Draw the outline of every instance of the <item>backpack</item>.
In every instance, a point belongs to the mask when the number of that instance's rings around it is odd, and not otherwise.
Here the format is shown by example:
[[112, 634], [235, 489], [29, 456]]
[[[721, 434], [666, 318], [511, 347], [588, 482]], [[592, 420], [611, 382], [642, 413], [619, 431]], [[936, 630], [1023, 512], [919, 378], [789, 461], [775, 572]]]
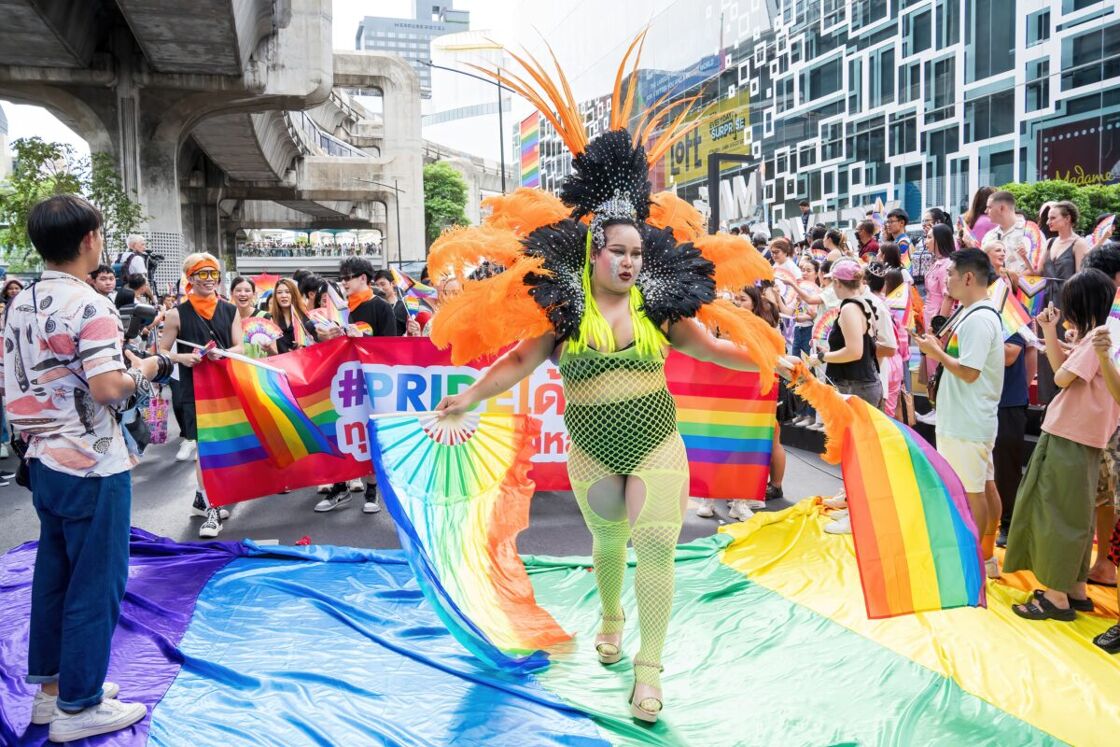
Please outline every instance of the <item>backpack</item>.
[[129, 251], [118, 256], [118, 260], [111, 265], [112, 269], [116, 277], [116, 284], [115, 288], [119, 290], [126, 284], [127, 278], [125, 270], [136, 256], [141, 256], [145, 267], [145, 274], [150, 277], [150, 257], [146, 254], [139, 254], [135, 252]]

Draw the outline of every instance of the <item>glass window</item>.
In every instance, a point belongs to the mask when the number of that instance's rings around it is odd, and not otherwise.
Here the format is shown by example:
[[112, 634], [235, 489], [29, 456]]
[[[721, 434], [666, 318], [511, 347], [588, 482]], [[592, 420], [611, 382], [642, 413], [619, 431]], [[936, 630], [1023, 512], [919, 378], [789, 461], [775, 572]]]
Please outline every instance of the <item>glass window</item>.
[[827, 63], [820, 65], [802, 73], [801, 84], [801, 103], [805, 103], [810, 100], [815, 100], [839, 91], [842, 87], [841, 74], [841, 59], [837, 58]]
[[1013, 168], [1014, 160], [1014, 154], [1012, 149], [992, 153], [989, 158], [989, 177], [984, 183], [995, 185], [1002, 185], [1007, 184], [1014, 180], [1014, 172]]
[[960, 0], [939, 0], [936, 7], [936, 49], [940, 50], [960, 42]]
[[1028, 15], [1026, 21], [1026, 46], [1030, 47], [1048, 39], [1050, 36], [1050, 9], [1045, 9]]
[[851, 23], [853, 30], [858, 30], [886, 17], [888, 12], [888, 0], [853, 0], [851, 4]]
[[1049, 58], [1027, 64], [1027, 84], [1025, 88], [1025, 111], [1030, 112], [1049, 108]]
[[930, 48], [932, 43], [931, 12], [928, 9], [903, 16], [902, 21], [902, 56], [906, 57]]
[[821, 128], [821, 161], [827, 161], [843, 158], [843, 128], [841, 123], [828, 124]]
[[955, 58], [951, 57], [944, 59], [925, 63], [925, 120], [927, 124], [948, 119], [954, 116], [955, 110]]
[[894, 156], [917, 151], [917, 121], [916, 112], [911, 111], [903, 114], [891, 114], [890, 119], [890, 155]]
[[849, 60], [848, 75], [848, 86], [849, 90], [848, 103], [848, 110], [849, 114], [855, 114], [861, 112], [862, 69], [861, 59], [856, 58]]
[[966, 0], [967, 19], [966, 24], [966, 82], [970, 83], [1013, 69], [1015, 63], [1014, 46], [1016, 23], [1015, 0]]
[[921, 95], [920, 80], [921, 82], [921, 63], [915, 62], [899, 68], [898, 89], [898, 103], [903, 104], [920, 99]]
[[846, 0], [823, 0], [823, 25], [825, 29], [843, 22], [845, 19]]
[[1063, 40], [1061, 87], [1063, 91], [1076, 87], [1095, 84], [1120, 75], [1120, 23], [1116, 23], [1102, 29], [1098, 29]]
[[1063, 14], [1071, 13], [1088, 7], [1103, 1], [1104, 0], [1063, 0], [1062, 5], [1062, 10]]
[[1014, 89], [1007, 90], [965, 102], [964, 122], [965, 130], [965, 142], [974, 142], [1011, 133], [1014, 129]]

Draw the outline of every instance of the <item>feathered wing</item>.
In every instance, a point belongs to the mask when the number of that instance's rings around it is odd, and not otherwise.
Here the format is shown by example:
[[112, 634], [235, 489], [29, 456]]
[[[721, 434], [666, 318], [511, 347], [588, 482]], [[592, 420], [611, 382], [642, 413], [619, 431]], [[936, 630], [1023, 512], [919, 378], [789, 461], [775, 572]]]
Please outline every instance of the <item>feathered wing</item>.
[[682, 319], [694, 316], [701, 307], [715, 298], [715, 285], [712, 278], [715, 268], [691, 243], [678, 244], [671, 229], [646, 227], [643, 230], [642, 267], [637, 279], [637, 284], [642, 293], [645, 313], [655, 325], [672, 324]]
[[731, 302], [724, 299], [718, 299], [701, 307], [695, 316], [713, 335], [718, 331], [719, 335], [745, 349], [759, 369], [762, 392], [767, 393], [774, 382], [777, 359], [785, 353], [785, 341], [779, 332], [751, 312], [734, 306]]
[[542, 190], [522, 187], [507, 195], [494, 195], [483, 200], [483, 206], [491, 209], [491, 215], [484, 220], [484, 226], [511, 231], [519, 238], [524, 238], [540, 227], [560, 222], [569, 216], [570, 210], [558, 197]]
[[704, 219], [697, 209], [673, 193], [665, 191], [653, 195], [651, 199], [650, 213], [648, 223], [656, 228], [671, 228], [677, 241], [681, 242], [692, 241], [701, 236], [704, 230]]
[[812, 406], [820, 414], [825, 430], [826, 440], [825, 451], [821, 458], [831, 464], [841, 464], [844, 435], [852, 424], [853, 414], [840, 393], [834, 388], [815, 378], [804, 363], [799, 362], [794, 368], [791, 380], [791, 387]]
[[541, 312], [545, 313], [560, 340], [566, 339], [578, 331], [584, 308], [584, 296], [582, 281], [586, 252], [587, 226], [570, 218], [555, 224], [540, 228], [527, 236], [524, 242], [525, 255], [539, 261], [542, 271], [529, 274], [525, 280], [531, 287], [529, 292]]
[[449, 276], [464, 278], [485, 260], [504, 267], [511, 267], [521, 255], [522, 249], [520, 240], [515, 232], [504, 227], [485, 224], [481, 226], [449, 228], [431, 246], [428, 262], [429, 273], [434, 279]]
[[717, 234], [700, 237], [693, 242], [701, 253], [714, 264], [716, 269], [715, 280], [717, 292], [738, 292], [744, 287], [761, 281], [774, 279], [773, 268], [751, 243], [742, 237], [728, 234]]

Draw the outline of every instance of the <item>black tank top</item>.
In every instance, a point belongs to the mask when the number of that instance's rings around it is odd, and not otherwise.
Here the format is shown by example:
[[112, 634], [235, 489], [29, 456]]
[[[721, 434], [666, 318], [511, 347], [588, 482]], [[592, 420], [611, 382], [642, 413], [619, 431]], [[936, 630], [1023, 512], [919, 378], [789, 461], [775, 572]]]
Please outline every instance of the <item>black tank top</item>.
[[[177, 306], [180, 319], [180, 327], [177, 340], [206, 345], [212, 338], [220, 348], [228, 348], [232, 346], [231, 330], [234, 319], [238, 316], [237, 307], [233, 304], [219, 299], [213, 317], [208, 321], [199, 316], [188, 300]], [[192, 369], [185, 366], [179, 366], [179, 379], [184, 392], [193, 393], [193, 376]], [[177, 343], [177, 353], [194, 353], [197, 349]]]
[[[876, 358], [874, 341], [871, 335], [872, 325], [872, 318], [864, 304], [855, 299], [846, 299], [840, 304], [841, 313], [845, 305], [855, 304], [863, 314], [867, 323], [867, 328], [863, 335], [863, 347], [862, 356], [857, 360], [844, 363], [827, 363], [826, 374], [829, 379], [836, 381], [870, 382], [878, 379], [878, 366]], [[827, 340], [830, 351], [840, 350], [845, 347], [844, 336], [838, 317], [830, 332]]]

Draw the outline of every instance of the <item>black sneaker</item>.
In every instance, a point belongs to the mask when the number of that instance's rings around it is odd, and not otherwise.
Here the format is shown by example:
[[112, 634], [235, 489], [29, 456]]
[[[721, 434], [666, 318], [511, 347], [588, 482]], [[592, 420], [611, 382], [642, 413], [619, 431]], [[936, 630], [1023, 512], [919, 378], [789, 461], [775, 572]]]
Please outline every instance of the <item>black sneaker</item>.
[[363, 512], [367, 514], [373, 514], [381, 511], [375, 482], [371, 481], [366, 487], [364, 496], [365, 502], [363, 508]]
[[211, 508], [206, 510], [206, 518], [199, 530], [199, 538], [214, 538], [222, 531], [222, 525], [219, 514], [219, 510], [215, 508]]
[[1111, 654], [1115, 654], [1120, 653], [1120, 624], [1116, 624], [1093, 639], [1093, 643], [1105, 651]]
[[[206, 517], [208, 510], [205, 500], [200, 491], [196, 491], [191, 512], [192, 517]], [[230, 515], [229, 509], [222, 507], [218, 509], [220, 520], [224, 521], [228, 519]]]
[[313, 510], [320, 513], [348, 507], [353, 498], [347, 488], [346, 483], [336, 483], [331, 489], [329, 493], [315, 505]]
[[15, 473], [8, 470], [0, 470], [0, 481], [7, 481], [11, 480], [15, 478]]
[[772, 484], [768, 484], [765, 491], [765, 501], [781, 500], [785, 497], [781, 486], [777, 486]]

